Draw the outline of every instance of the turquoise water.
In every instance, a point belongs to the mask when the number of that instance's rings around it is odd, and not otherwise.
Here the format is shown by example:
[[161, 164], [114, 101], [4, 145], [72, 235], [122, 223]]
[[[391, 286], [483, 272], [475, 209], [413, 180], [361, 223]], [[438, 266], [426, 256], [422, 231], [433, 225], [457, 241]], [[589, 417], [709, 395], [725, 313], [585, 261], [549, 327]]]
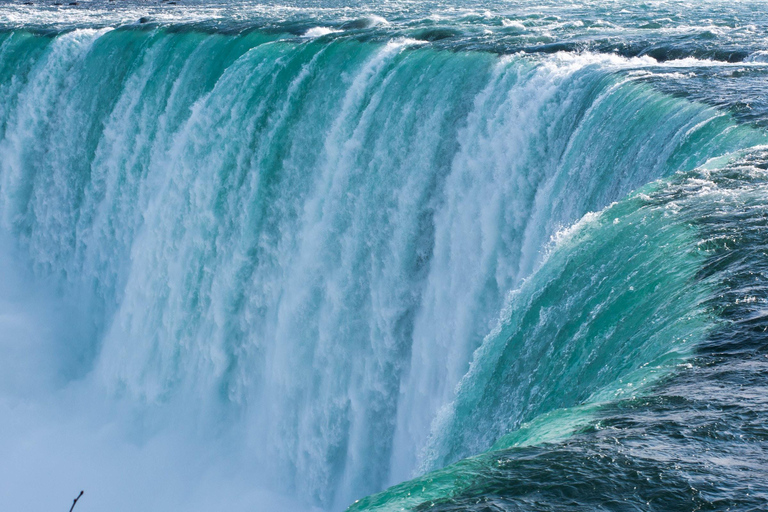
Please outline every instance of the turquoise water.
[[185, 2], [181, 4], [84, 1], [77, 5], [0, 5], [0, 236], [0, 370], [1, 444], [10, 461], [0, 472], [0, 498], [19, 509], [60, 507], [85, 487], [82, 508], [120, 510], [298, 510], [461, 510], [657, 510], [756, 509], [768, 502], [764, 419], [764, 238], [768, 51], [767, 20], [760, 3], [678, 2], [587, 4], [547, 3], [317, 3]]
[[[477, 352], [451, 411], [449, 434], [440, 437], [455, 453], [488, 435], [497, 440], [490, 451], [464, 459], [356, 503], [350, 510], [749, 510], [762, 508], [767, 496], [763, 481], [765, 431], [763, 426], [765, 357], [761, 336], [766, 318], [760, 306], [764, 282], [765, 150], [737, 156], [726, 165], [683, 174], [639, 190], [628, 199], [580, 222], [514, 299], [504, 321]], [[569, 294], [586, 298], [578, 325], [571, 325], [575, 316], [557, 311], [570, 305], [558, 301], [548, 306], [550, 292], [573, 286]], [[547, 316], [549, 323], [524, 321], [534, 313]], [[594, 278], [598, 286], [580, 287], [579, 279]], [[607, 245], [613, 247], [610, 258], [599, 257]], [[524, 339], [545, 339], [545, 344], [524, 343]], [[549, 385], [543, 385], [535, 378], [542, 372]], [[499, 436], [494, 430], [501, 427], [509, 433]], [[531, 406], [548, 408], [543, 415]]]

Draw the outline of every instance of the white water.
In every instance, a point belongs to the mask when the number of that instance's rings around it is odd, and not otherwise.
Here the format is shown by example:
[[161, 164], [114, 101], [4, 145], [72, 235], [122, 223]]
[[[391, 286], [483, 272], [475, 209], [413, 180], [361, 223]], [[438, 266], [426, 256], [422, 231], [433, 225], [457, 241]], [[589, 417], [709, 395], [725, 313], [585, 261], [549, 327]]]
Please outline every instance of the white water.
[[[205, 87], [208, 72], [231, 55], [226, 36], [79, 30], [55, 38], [26, 76], [2, 85], [4, 134], [0, 146], [0, 208], [7, 247], [20, 246], [21, 264], [4, 248], [3, 275], [18, 276], [2, 287], [3, 447], [15, 463], [4, 467], [2, 494], [8, 503], [53, 508], [83, 487], [89, 492], [82, 509], [295, 509], [277, 493], [334, 509], [413, 474], [439, 408], [449, 402], [475, 348], [496, 321], [505, 295], [537, 266], [543, 246], [557, 230], [652, 179], [748, 142], [720, 112], [664, 96], [612, 73], [654, 63], [593, 56], [505, 57], [483, 54], [435, 52], [405, 38], [382, 44], [265, 42], [235, 56]], [[30, 497], [35, 482], [52, 491]], [[135, 60], [111, 67], [116, 55]], [[137, 38], [132, 56], [123, 48]], [[622, 112], [636, 113], [630, 124]]]

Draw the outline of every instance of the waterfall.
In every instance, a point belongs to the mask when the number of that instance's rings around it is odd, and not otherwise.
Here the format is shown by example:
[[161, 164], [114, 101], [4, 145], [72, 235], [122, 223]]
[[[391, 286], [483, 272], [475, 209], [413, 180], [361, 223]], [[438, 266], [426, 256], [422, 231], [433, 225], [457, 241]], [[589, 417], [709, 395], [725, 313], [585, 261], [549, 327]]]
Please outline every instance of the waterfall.
[[[265, 30], [236, 33], [134, 26], [115, 29], [78, 29], [51, 34], [20, 30], [0, 32], [0, 222], [7, 242], [31, 275], [19, 278], [43, 287], [74, 312], [56, 322], [75, 326], [51, 344], [71, 355], [58, 367], [56, 388], [98, 390], [138, 423], [135, 443], [149, 443], [160, 417], [172, 416], [203, 438], [235, 437], [241, 458], [259, 468], [257, 484], [334, 510], [426, 469], [491, 447], [494, 430], [456, 448], [460, 434], [440, 440], [443, 418], [477, 348], [508, 314], [510, 296], [541, 266], [555, 233], [656, 179], [696, 168], [711, 158], [766, 141], [763, 133], [738, 124], [724, 111], [662, 93], [636, 78], [632, 71], [663, 65], [648, 57], [563, 53], [533, 55], [443, 50], [407, 38], [361, 41], [338, 38], [281, 38]], [[513, 407], [510, 424], [528, 417]]]

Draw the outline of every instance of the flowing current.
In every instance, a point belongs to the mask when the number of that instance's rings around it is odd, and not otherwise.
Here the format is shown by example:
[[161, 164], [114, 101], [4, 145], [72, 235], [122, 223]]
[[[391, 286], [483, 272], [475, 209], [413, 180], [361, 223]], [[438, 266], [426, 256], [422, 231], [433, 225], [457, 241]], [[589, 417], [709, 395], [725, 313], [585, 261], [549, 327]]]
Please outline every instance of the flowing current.
[[759, 507], [768, 503], [765, 380], [766, 235], [768, 43], [759, 37], [768, 20], [755, 5], [659, 3], [652, 5], [462, 5], [442, 4], [268, 5], [237, 2], [195, 2], [189, 6], [95, 3], [76, 6], [0, 5], [0, 450], [0, 499], [14, 509], [61, 509], [84, 487], [83, 510], [344, 510], [411, 510], [688, 510]]

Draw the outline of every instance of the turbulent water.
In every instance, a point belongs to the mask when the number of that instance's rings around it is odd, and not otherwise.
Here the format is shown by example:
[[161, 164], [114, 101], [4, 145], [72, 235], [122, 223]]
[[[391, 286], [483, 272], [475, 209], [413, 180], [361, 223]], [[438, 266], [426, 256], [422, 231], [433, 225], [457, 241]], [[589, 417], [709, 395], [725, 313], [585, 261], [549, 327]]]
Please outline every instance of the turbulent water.
[[162, 3], [81, 1], [79, 5], [0, 4], [0, 449], [0, 501], [15, 510], [64, 508], [84, 488], [81, 510], [352, 510], [757, 510], [768, 506], [768, 27], [765, 4], [713, 2], [428, 2], [264, 4], [228, 1]]

